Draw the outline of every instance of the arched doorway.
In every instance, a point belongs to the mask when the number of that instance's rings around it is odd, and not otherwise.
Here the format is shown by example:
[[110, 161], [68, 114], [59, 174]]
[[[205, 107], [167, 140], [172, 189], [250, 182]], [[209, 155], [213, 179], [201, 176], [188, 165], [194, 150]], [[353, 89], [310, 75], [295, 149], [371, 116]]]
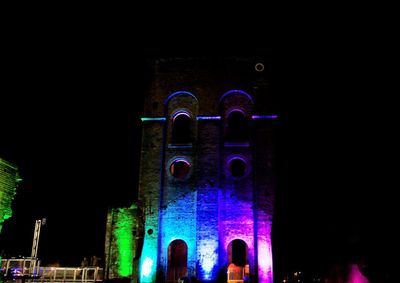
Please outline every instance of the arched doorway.
[[170, 243], [168, 250], [168, 261], [167, 278], [167, 282], [178, 282], [178, 279], [187, 276], [187, 246], [185, 242], [181, 240], [175, 240]]
[[248, 255], [248, 248], [245, 242], [239, 239], [234, 239], [228, 246], [228, 282], [235, 282], [235, 280], [244, 281], [248, 278], [249, 274]]

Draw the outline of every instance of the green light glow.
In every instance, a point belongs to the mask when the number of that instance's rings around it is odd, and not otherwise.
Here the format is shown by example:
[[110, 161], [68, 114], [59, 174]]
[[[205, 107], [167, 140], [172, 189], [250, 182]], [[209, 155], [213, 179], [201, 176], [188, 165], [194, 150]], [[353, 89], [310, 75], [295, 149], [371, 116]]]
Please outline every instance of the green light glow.
[[18, 176], [17, 168], [10, 163], [0, 158], [0, 232], [1, 234], [2, 226], [3, 222], [8, 219], [12, 216], [12, 202], [16, 193], [16, 183], [22, 180]]
[[151, 121], [166, 121], [166, 118], [164, 117], [142, 117], [141, 120], [142, 122]]
[[116, 243], [119, 256], [118, 272], [121, 277], [130, 276], [132, 273], [133, 253], [134, 249], [133, 244], [133, 240], [132, 230], [133, 232], [135, 222], [131, 210], [127, 209], [119, 209], [114, 212], [116, 213], [115, 218], [115, 227], [114, 234], [116, 239]]

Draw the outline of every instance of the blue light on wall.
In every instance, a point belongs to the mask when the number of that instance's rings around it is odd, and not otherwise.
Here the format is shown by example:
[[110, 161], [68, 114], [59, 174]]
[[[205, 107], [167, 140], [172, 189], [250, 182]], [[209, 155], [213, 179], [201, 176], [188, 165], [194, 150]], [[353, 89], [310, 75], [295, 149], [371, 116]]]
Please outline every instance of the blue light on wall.
[[195, 268], [197, 247], [196, 249], [196, 223], [193, 219], [196, 207], [187, 204], [196, 203], [196, 192], [191, 191], [181, 194], [177, 197], [169, 201], [167, 206], [162, 212], [161, 217], [161, 221], [163, 229], [163, 234], [161, 246], [161, 253], [160, 258], [163, 259], [162, 266], [168, 266], [168, 260], [169, 256], [168, 252], [168, 248], [171, 243], [176, 240], [182, 240], [187, 245], [187, 265], [188, 269]]
[[218, 259], [218, 242], [215, 240], [201, 240], [203, 241], [199, 241], [199, 259], [200, 265], [204, 273], [204, 277], [203, 279], [207, 280], [211, 279], [213, 269], [216, 267]]
[[193, 97], [197, 102], [197, 100], [196, 96], [191, 93], [192, 92], [184, 91], [177, 91], [169, 95], [167, 99], [165, 100], [164, 104], [167, 105], [168, 103], [174, 96], [179, 95], [188, 95]]
[[197, 116], [197, 120], [221, 120], [221, 116]]
[[[155, 238], [154, 239], [155, 233], [150, 234], [146, 232], [145, 236], [142, 254], [141, 257], [141, 261], [139, 265], [140, 269], [140, 283], [149, 282], [155, 282], [156, 274], [156, 265], [158, 256], [157, 253], [157, 242]], [[155, 227], [146, 226], [146, 230], [153, 229]]]
[[241, 90], [237, 90], [233, 89], [235, 90], [231, 90], [223, 94], [221, 98], [220, 97], [220, 101], [221, 101], [227, 96], [233, 93], [239, 93], [246, 96], [252, 103], [254, 103], [252, 97], [247, 93]]

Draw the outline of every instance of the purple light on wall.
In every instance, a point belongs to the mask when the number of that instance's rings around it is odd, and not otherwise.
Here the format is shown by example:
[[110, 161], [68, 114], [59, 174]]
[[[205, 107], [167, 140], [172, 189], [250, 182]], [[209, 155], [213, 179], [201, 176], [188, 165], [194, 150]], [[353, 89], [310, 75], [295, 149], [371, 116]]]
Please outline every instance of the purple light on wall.
[[257, 235], [258, 257], [257, 255], [258, 263], [258, 274], [260, 283], [273, 283], [272, 251], [271, 240], [271, 232], [272, 222], [268, 221], [261, 221], [261, 219], [264, 219], [269, 216], [267, 212], [258, 210], [258, 214], [259, 219], [257, 227]]
[[278, 117], [278, 115], [252, 115], [252, 119], [277, 119]]
[[235, 108], [231, 110], [227, 113], [228, 118], [229, 116], [230, 115], [234, 112], [239, 112], [244, 116], [245, 116], [245, 112], [241, 109], [237, 108]]
[[244, 156], [240, 155], [233, 155], [228, 157], [225, 167], [226, 172], [227, 176], [230, 176], [235, 179], [239, 179], [244, 177], [249, 173], [251, 169], [249, 168], [247, 160]]
[[239, 142], [241, 143], [235, 142], [237, 143], [233, 142], [225, 142], [224, 145], [226, 147], [239, 147], [237, 146], [244, 147], [249, 147], [250, 145], [250, 143], [248, 142]]
[[246, 162], [246, 158], [243, 155], [237, 154], [235, 154], [230, 156], [225, 160], [227, 160], [226, 163], [228, 166], [233, 160], [238, 159], [244, 162], [244, 163], [248, 163]]
[[267, 241], [263, 240], [259, 240], [258, 243], [258, 260], [259, 278], [259, 282], [262, 283], [272, 283], [272, 257], [271, 248]]
[[369, 283], [369, 281], [361, 272], [357, 264], [351, 264], [350, 268], [349, 275], [346, 282], [355, 283]]

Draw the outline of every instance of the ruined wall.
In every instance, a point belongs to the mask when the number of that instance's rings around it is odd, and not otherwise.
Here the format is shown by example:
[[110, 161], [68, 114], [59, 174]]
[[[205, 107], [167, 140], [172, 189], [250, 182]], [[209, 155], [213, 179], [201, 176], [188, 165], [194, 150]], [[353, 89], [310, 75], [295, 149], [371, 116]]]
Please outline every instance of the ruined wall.
[[21, 180], [18, 175], [18, 171], [17, 167], [10, 163], [0, 158], [0, 233], [1, 233], [3, 222], [12, 216], [12, 202], [16, 193], [16, 189], [17, 183]]
[[128, 277], [137, 279], [137, 269], [133, 267], [134, 260], [137, 256], [138, 245], [140, 245], [139, 230], [140, 232], [140, 212], [136, 204], [134, 204], [128, 208], [110, 208], [107, 215], [105, 254], [105, 278], [110, 279]]
[[161, 166], [163, 142], [163, 121], [150, 121], [143, 123], [143, 128], [141, 152], [141, 157], [139, 183], [139, 203], [141, 204], [144, 215], [145, 224], [144, 227], [144, 242], [139, 263], [139, 274], [140, 282], [156, 282], [158, 254], [159, 244], [158, 240], [159, 232], [159, 218], [160, 196], [162, 173]]

